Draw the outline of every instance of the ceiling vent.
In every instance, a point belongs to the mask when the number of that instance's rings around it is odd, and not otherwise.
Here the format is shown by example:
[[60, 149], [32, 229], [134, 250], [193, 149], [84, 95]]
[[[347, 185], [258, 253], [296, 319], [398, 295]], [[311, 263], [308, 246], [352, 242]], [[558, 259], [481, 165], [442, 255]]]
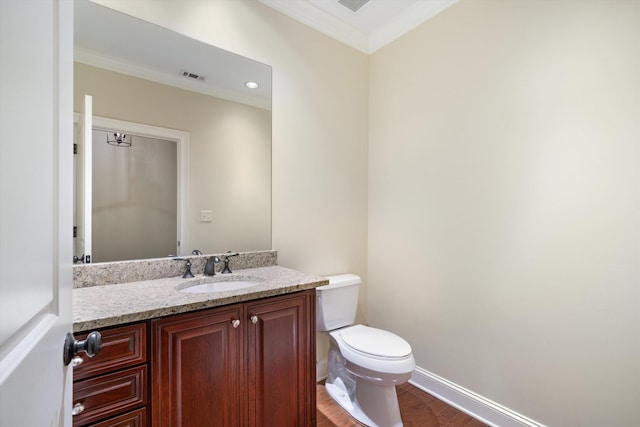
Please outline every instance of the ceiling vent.
[[195, 80], [204, 81], [205, 79], [205, 77], [194, 73], [188, 72], [190, 71], [181, 70], [180, 75], [184, 77], [190, 78]]
[[368, 2], [370, 0], [338, 0], [338, 3], [346, 7], [354, 12], [356, 12]]

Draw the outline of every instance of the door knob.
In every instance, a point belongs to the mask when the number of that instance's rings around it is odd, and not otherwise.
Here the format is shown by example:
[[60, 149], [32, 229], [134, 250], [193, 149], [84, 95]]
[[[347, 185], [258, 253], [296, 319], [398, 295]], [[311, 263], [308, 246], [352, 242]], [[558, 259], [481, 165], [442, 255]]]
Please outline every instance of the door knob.
[[76, 340], [72, 333], [67, 333], [65, 340], [63, 352], [63, 361], [65, 366], [67, 366], [77, 354], [84, 351], [89, 357], [93, 357], [99, 353], [102, 339], [100, 333], [96, 331], [89, 333], [85, 340]]

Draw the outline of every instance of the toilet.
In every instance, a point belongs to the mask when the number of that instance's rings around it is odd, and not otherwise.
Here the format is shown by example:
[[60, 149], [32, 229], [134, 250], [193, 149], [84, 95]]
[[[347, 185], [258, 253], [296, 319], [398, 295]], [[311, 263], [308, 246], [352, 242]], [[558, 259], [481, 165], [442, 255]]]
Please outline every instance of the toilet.
[[370, 427], [402, 427], [402, 423], [395, 386], [408, 381], [415, 367], [415, 361], [409, 343], [402, 338], [388, 331], [363, 325], [354, 325], [358, 296], [358, 289], [361, 281], [359, 276], [352, 274], [328, 276], [329, 285], [316, 287], [316, 330], [329, 333], [330, 345], [327, 362], [328, 374], [325, 386], [328, 393], [342, 408], [358, 421]]

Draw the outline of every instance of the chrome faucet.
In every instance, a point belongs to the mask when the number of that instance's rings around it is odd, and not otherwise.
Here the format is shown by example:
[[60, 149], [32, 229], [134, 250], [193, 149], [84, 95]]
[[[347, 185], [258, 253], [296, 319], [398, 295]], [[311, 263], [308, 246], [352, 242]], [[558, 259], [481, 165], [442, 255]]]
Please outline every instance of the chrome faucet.
[[220, 259], [216, 256], [212, 256], [210, 257], [209, 257], [206, 263], [204, 270], [204, 275], [211, 276], [215, 275], [215, 263], [220, 262]]

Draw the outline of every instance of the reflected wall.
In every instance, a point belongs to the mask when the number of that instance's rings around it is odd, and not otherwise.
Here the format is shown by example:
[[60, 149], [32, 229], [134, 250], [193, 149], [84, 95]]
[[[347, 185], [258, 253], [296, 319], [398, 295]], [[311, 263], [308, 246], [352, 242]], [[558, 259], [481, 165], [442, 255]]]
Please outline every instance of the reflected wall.
[[[196, 248], [205, 253], [215, 253], [229, 250], [240, 251], [266, 250], [271, 248], [271, 112], [266, 110], [113, 72], [75, 62], [74, 73], [74, 107], [77, 112], [84, 94], [92, 95], [94, 115], [190, 132], [188, 233], [191, 247], [182, 249], [188, 253]], [[200, 210], [212, 210], [212, 222], [200, 222]]]

